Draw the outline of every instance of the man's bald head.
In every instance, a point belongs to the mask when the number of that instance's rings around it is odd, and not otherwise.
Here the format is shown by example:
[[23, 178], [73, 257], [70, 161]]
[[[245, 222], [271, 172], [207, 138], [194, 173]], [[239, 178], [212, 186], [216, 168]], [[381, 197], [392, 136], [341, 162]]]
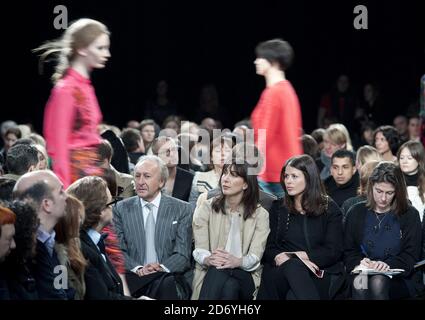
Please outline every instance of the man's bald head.
[[53, 192], [54, 188], [60, 188], [62, 184], [55, 174], [49, 170], [42, 170], [36, 171], [29, 172], [20, 177], [16, 183], [13, 190], [13, 198], [21, 200], [29, 201], [34, 207], [37, 211], [39, 209], [43, 200], [47, 198], [52, 200], [53, 196]]
[[24, 193], [30, 188], [37, 184], [41, 183], [46, 185], [50, 190], [57, 184], [62, 184], [58, 178], [52, 171], [48, 170], [40, 170], [36, 171], [29, 172], [20, 177], [17, 181], [14, 188], [13, 192], [15, 197], [20, 197]]
[[[48, 225], [48, 228], [52, 228], [56, 224], [57, 220], [65, 214], [66, 200], [67, 196], [63, 189], [63, 185], [57, 176], [52, 171], [46, 170], [40, 170], [27, 173], [19, 178], [14, 188], [13, 193], [14, 198], [27, 201], [31, 204], [38, 213], [39, 217], [43, 217], [39, 223]], [[50, 223], [46, 221], [50, 219]]]

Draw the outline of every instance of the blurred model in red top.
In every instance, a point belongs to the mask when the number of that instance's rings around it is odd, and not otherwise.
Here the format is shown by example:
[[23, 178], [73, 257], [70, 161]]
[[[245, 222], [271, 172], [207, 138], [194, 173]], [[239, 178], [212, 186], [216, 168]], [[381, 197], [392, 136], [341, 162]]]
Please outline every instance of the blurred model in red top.
[[[265, 166], [263, 170], [259, 175], [259, 184], [262, 189], [279, 197], [283, 196], [283, 190], [280, 183], [280, 173], [287, 159], [303, 153], [300, 138], [302, 134], [302, 125], [301, 112], [298, 98], [296, 93], [290, 82], [285, 78], [285, 72], [292, 62], [294, 54], [292, 48], [289, 43], [280, 39], [273, 39], [259, 44], [256, 48], [256, 59], [254, 63], [256, 67], [256, 73], [265, 77], [266, 83], [266, 87], [262, 93], [259, 101], [251, 116], [252, 124], [255, 131], [255, 142], [265, 157]], [[258, 129], [264, 129], [263, 133]]]
[[52, 79], [55, 85], [45, 108], [43, 131], [47, 144], [48, 153], [53, 162], [53, 170], [61, 179], [65, 188], [80, 177], [90, 175], [102, 175], [97, 149], [101, 139], [97, 130], [97, 125], [102, 121], [102, 116], [94, 90], [90, 80], [91, 70], [104, 68], [106, 62], [111, 55], [109, 49], [110, 44], [108, 28], [103, 24], [93, 19], [79, 19], [70, 25], [59, 40], [47, 42], [33, 51], [41, 52], [40, 63], [44, 62], [49, 55], [55, 54], [57, 58], [57, 64]]

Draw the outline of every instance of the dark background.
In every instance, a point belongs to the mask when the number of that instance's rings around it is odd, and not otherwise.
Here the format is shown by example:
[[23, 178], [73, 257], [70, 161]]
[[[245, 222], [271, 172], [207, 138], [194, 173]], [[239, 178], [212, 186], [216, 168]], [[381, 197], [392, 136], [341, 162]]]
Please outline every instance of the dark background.
[[[143, 108], [146, 99], [152, 96], [156, 82], [165, 77], [169, 82], [171, 95], [178, 103], [180, 112], [190, 119], [199, 105], [199, 90], [203, 84], [213, 83], [217, 86], [221, 104], [226, 108], [225, 124], [229, 125], [250, 115], [264, 86], [264, 79], [256, 75], [254, 65], [254, 49], [258, 42], [278, 37], [288, 40], [295, 49], [295, 62], [286, 75], [293, 84], [301, 101], [305, 131], [314, 130], [317, 108], [321, 94], [325, 93], [341, 72], [347, 73], [360, 93], [365, 81], [375, 81], [379, 83], [388, 112], [393, 114], [404, 113], [409, 105], [419, 98], [419, 79], [425, 72], [425, 52], [424, 1], [310, 1], [200, 1], [122, 1], [41, 1], [16, 2], [9, 8], [4, 6], [0, 28], [3, 53], [3, 98], [1, 104], [1, 120], [13, 119], [20, 123], [31, 122], [37, 131], [41, 132], [43, 111], [51, 87], [50, 78], [52, 68], [47, 66], [43, 75], [38, 74], [37, 57], [29, 51], [47, 40], [59, 37], [63, 31], [53, 29], [54, 7], [61, 4], [68, 8], [69, 22], [82, 17], [90, 17], [104, 22], [111, 31], [111, 59], [104, 70], [94, 71], [92, 78], [103, 113], [105, 121], [122, 127], [130, 119], [142, 120]], [[359, 4], [367, 5], [369, 15], [369, 30], [354, 30], [354, 7]]]

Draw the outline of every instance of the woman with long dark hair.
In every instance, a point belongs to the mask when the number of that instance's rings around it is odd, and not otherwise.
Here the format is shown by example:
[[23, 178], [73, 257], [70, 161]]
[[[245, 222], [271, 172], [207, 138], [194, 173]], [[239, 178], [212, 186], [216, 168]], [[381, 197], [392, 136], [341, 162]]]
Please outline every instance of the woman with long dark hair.
[[[388, 161], [383, 161], [372, 171], [367, 189], [367, 201], [358, 203], [350, 209], [345, 225], [344, 242], [344, 258], [347, 272], [352, 272], [358, 269], [372, 269], [374, 273], [364, 273], [358, 276], [352, 275], [351, 279], [352, 287], [353, 299], [382, 300], [406, 298], [414, 296], [418, 290], [422, 289], [422, 280], [419, 273], [414, 271], [414, 264], [420, 260], [422, 247], [421, 223], [416, 210], [408, 203], [406, 187], [402, 172], [398, 166]], [[403, 273], [395, 275], [391, 278], [383, 274], [390, 269], [402, 269]]]
[[327, 196], [314, 160], [308, 154], [289, 158], [281, 172], [281, 184], [285, 192], [284, 200], [276, 200], [270, 210], [270, 224], [271, 228], [263, 258], [264, 267], [258, 299], [284, 300], [288, 299], [307, 300], [332, 299], [336, 297], [344, 282], [344, 270], [341, 262], [343, 250], [342, 243], [342, 215], [340, 209], [332, 199]]
[[230, 300], [253, 300], [260, 282], [261, 268], [260, 264], [269, 230], [268, 212], [259, 205], [259, 189], [256, 175], [249, 175], [249, 163], [232, 160], [231, 163], [224, 164], [219, 183], [222, 194], [201, 203], [194, 215], [193, 228], [195, 243], [195, 249], [193, 255], [196, 262], [193, 289], [192, 299], [208, 300], [213, 299], [219, 300], [223, 299]]

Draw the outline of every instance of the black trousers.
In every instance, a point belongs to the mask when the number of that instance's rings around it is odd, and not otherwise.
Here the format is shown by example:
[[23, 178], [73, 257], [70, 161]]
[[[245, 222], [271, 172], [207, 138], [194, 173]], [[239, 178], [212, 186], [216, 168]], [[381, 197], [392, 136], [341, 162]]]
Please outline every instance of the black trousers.
[[255, 285], [251, 273], [240, 269], [217, 269], [214, 267], [209, 267], [203, 282], [199, 297], [199, 300], [252, 300], [255, 289]]
[[178, 298], [176, 287], [176, 284], [174, 278], [174, 274], [170, 273], [160, 272], [156, 272], [148, 275], [140, 276], [132, 272], [126, 272], [126, 278], [131, 295], [136, 298], [142, 296], [140, 295], [145, 295], [155, 299], [162, 300], [177, 300]]
[[329, 296], [330, 276], [324, 272], [324, 278], [318, 278], [298, 259], [290, 259], [278, 267], [267, 264], [264, 265], [261, 283], [257, 297], [258, 300], [330, 300]]

